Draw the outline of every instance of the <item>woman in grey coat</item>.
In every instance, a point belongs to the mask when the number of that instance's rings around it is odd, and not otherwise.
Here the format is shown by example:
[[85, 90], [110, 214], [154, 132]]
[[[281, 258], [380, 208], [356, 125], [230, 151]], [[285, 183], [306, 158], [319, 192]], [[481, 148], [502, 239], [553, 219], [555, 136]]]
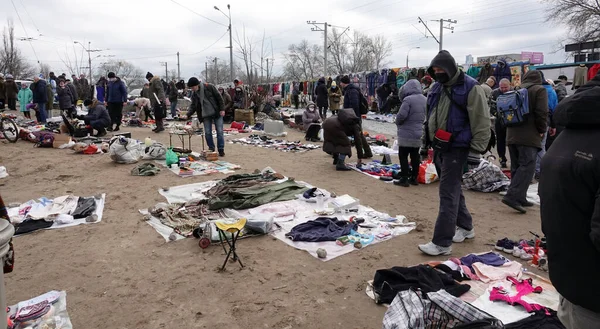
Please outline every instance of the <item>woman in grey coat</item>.
[[[401, 169], [401, 179], [393, 184], [407, 187], [411, 185], [418, 185], [417, 179], [420, 163], [419, 147], [421, 146], [421, 139], [423, 132], [423, 123], [425, 119], [427, 98], [422, 93], [422, 87], [418, 80], [411, 79], [403, 86], [401, 94], [402, 104], [396, 118], [395, 122], [397, 126], [399, 152], [399, 158]], [[412, 170], [409, 171], [408, 157], [410, 156]]]

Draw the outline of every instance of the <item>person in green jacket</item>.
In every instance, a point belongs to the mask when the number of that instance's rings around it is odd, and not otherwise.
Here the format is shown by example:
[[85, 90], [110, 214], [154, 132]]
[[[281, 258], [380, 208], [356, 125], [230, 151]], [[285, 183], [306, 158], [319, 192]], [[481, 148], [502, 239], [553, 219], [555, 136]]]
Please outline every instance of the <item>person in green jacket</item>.
[[31, 119], [30, 111], [31, 110], [27, 109], [27, 105], [31, 103], [33, 99], [33, 92], [29, 89], [27, 84], [23, 83], [22, 82], [21, 87], [21, 88], [18, 93], [17, 97], [20, 105], [20, 110], [26, 118]]

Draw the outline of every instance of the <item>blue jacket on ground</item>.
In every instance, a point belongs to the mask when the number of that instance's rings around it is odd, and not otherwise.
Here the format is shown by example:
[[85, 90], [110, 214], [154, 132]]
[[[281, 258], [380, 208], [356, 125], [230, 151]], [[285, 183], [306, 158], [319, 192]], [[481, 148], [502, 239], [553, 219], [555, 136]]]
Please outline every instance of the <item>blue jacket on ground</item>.
[[122, 103], [127, 101], [127, 90], [124, 83], [119, 77], [114, 81], [109, 81], [107, 91], [107, 102], [112, 103]]
[[344, 93], [344, 100], [343, 109], [352, 108], [356, 114], [358, 118], [361, 118], [360, 107], [360, 91], [354, 84], [350, 84], [346, 86]]

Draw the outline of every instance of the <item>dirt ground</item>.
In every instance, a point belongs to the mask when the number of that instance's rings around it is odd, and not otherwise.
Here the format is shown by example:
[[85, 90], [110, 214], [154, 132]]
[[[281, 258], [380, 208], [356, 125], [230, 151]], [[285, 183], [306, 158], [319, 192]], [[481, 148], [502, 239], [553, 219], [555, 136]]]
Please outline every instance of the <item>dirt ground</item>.
[[[416, 245], [431, 239], [438, 208], [438, 184], [406, 188], [384, 183], [355, 172], [336, 172], [330, 158], [320, 150], [296, 154], [247, 146], [226, 144], [226, 160], [244, 167], [239, 172], [248, 172], [270, 166], [281, 173], [339, 194], [349, 194], [360, 199], [361, 203], [394, 216], [401, 214], [420, 224], [419, 230], [323, 263], [303, 251], [296, 250], [269, 236], [240, 240], [237, 250], [247, 267], [242, 270], [236, 264], [230, 263], [225, 274], [217, 271], [224, 258], [223, 249], [214, 245], [202, 251], [195, 238], [168, 243], [145, 222], [138, 211], [165, 200], [158, 192], [159, 188], [222, 178], [221, 174], [181, 179], [165, 169], [157, 177], [135, 177], [130, 175], [131, 165], [114, 164], [107, 155], [77, 155], [68, 150], [34, 148], [31, 143], [20, 141], [15, 144], [0, 143], [0, 165], [6, 166], [9, 177], [0, 180], [0, 192], [7, 203], [22, 202], [43, 196], [54, 197], [69, 194], [88, 196], [100, 193], [108, 194], [102, 223], [48, 231], [41, 231], [14, 239], [16, 263], [14, 272], [6, 276], [7, 298], [10, 304], [31, 298], [51, 290], [66, 290], [69, 313], [75, 328], [232, 328], [380, 328], [386, 308], [375, 304], [364, 292], [367, 281], [373, 279], [375, 270], [395, 266], [408, 266], [432, 259], [421, 254]], [[458, 256], [494, 249], [489, 244], [506, 236], [513, 238], [531, 238], [530, 230], [540, 232], [539, 207], [535, 207], [525, 215], [519, 215], [500, 203], [500, 195], [465, 191], [467, 204], [473, 215], [477, 236], [474, 240], [454, 245], [453, 255]], [[168, 144], [168, 133], [156, 135], [147, 128], [124, 128], [140, 141], [148, 136]], [[304, 135], [287, 127], [289, 140], [302, 140]], [[194, 137], [193, 149], [200, 150], [200, 137]]]

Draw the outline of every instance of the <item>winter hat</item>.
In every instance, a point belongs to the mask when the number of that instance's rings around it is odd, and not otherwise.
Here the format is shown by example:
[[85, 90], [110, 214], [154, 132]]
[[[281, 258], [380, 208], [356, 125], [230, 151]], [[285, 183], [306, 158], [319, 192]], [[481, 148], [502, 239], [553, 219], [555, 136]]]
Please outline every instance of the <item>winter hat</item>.
[[432, 67], [437, 67], [442, 69], [449, 77], [451, 80], [455, 76], [458, 71], [458, 67], [455, 60], [451, 54], [445, 50], [441, 50], [434, 58], [431, 63], [427, 72], [430, 76], [434, 77], [435, 73]]
[[149, 72], [148, 71], [145, 77], [147, 80], [151, 79], [153, 78], [153, 74]]
[[116, 76], [117, 75], [113, 72], [109, 72], [108, 74], [108, 78], [115, 78]]
[[340, 80], [340, 82], [344, 83], [345, 84], [350, 84], [350, 80], [348, 76], [347, 75], [343, 76]]
[[558, 80], [566, 80], [564, 81], [568, 80], [567, 76], [563, 75], [559, 75], [561, 76], [558, 76]]
[[337, 87], [337, 83], [334, 81], [332, 81], [331, 86], [332, 87]]
[[310, 101], [309, 101], [307, 105], [306, 109], [310, 109], [312, 105], [312, 109], [315, 110], [316, 110], [316, 104], [314, 102]]
[[4, 78], [4, 74], [0, 73], [0, 78]]
[[6, 76], [6, 79], [13, 79], [13, 75], [9, 74]]
[[92, 103], [92, 100], [88, 99], [86, 99], [83, 104], [87, 107], [87, 106], [92, 105], [93, 101]]
[[191, 77], [188, 81], [187, 83], [188, 87], [191, 87], [200, 85], [200, 83], [199, 79], [195, 77]]

